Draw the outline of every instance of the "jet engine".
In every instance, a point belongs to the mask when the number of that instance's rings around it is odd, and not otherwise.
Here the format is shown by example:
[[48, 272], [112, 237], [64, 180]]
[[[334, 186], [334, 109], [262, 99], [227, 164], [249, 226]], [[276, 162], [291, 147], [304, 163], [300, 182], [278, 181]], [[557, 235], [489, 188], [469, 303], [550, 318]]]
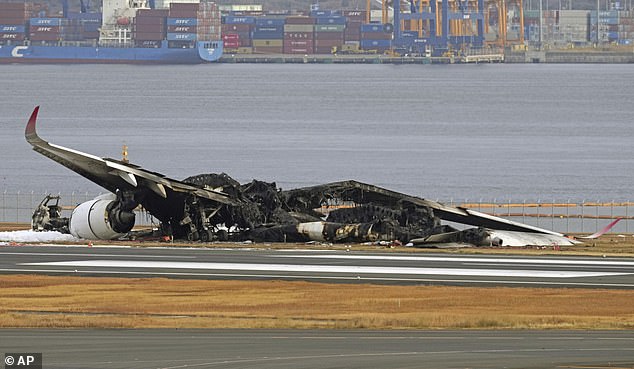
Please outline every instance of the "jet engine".
[[135, 214], [132, 210], [136, 207], [136, 203], [128, 201], [124, 201], [124, 197], [118, 192], [117, 195], [111, 194], [104, 195], [78, 205], [73, 211], [69, 220], [69, 230], [72, 235], [77, 238], [90, 239], [115, 239], [121, 237], [132, 229], [135, 223]]

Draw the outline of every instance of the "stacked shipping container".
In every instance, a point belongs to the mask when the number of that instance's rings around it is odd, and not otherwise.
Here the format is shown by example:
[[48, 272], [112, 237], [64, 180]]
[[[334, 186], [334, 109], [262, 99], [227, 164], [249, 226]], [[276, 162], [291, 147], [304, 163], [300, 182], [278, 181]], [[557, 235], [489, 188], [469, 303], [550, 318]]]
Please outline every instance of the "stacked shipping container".
[[225, 47], [231, 48], [248, 47], [252, 47], [251, 36], [255, 22], [255, 17], [247, 16], [228, 16], [223, 18], [223, 23], [222, 27], [223, 41], [229, 41], [229, 46], [225, 43]]
[[138, 10], [132, 25], [132, 37], [135, 41], [135, 47], [160, 47], [162, 41], [166, 36], [166, 18], [169, 12], [166, 10], [144, 9]]
[[255, 52], [282, 53], [283, 51], [284, 27], [285, 20], [276, 18], [255, 18], [255, 27], [252, 36], [252, 40]]
[[362, 24], [360, 29], [361, 33], [360, 46], [362, 50], [375, 50], [379, 52], [383, 52], [391, 48], [392, 28], [387, 24]]
[[284, 31], [283, 52], [289, 54], [314, 54], [314, 27], [315, 19], [310, 17], [300, 16], [295, 16], [293, 17], [287, 17], [284, 27]]
[[0, 45], [20, 42], [24, 40], [27, 35], [27, 24], [29, 19], [37, 10], [33, 4], [23, 3], [0, 3]]

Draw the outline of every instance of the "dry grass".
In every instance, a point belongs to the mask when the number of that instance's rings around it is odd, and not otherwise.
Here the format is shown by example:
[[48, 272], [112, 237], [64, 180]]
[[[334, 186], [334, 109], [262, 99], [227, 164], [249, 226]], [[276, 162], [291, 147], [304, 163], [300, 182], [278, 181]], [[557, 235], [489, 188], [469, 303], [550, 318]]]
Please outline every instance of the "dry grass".
[[215, 281], [152, 279], [138, 279], [11, 275], [0, 277], [0, 327], [93, 328], [309, 328], [347, 329], [351, 328], [396, 329], [634, 329], [634, 291], [612, 290], [510, 288], [487, 288], [419, 286], [338, 285], [303, 282], [263, 281]]

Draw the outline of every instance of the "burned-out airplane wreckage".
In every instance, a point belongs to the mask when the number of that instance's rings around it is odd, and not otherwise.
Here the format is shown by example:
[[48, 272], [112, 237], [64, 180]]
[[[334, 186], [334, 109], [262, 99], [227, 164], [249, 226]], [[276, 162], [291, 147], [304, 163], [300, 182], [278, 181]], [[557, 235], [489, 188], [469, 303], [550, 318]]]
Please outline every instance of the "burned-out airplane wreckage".
[[[304, 242], [309, 241], [348, 242], [398, 241], [404, 244], [420, 245], [467, 244], [478, 246], [566, 245], [573, 242], [562, 234], [463, 208], [446, 206], [440, 203], [351, 180], [288, 190], [277, 189], [276, 184], [255, 180], [242, 185], [226, 174], [202, 174], [179, 181], [123, 161], [95, 156], [46, 142], [36, 133], [36, 123], [39, 107], [35, 107], [25, 130], [26, 141], [33, 146], [33, 150], [63, 165], [111, 192], [78, 205], [69, 218], [62, 218], [58, 205], [49, 198], [42, 202], [33, 217], [33, 229], [65, 231], [78, 238], [93, 239], [116, 239], [128, 234], [135, 224], [135, 209], [140, 205], [159, 221], [161, 233], [180, 239], [207, 241], [227, 241]], [[441, 220], [474, 226], [463, 230], [441, 224]]]

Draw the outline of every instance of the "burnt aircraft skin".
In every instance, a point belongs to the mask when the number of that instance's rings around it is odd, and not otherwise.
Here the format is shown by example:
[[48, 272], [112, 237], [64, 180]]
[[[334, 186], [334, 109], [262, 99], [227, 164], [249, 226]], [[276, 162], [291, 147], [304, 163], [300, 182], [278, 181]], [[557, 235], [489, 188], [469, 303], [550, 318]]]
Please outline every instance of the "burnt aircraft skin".
[[[482, 227], [508, 231], [538, 233], [561, 236], [557, 233], [465, 209], [447, 206], [440, 203], [396, 192], [376, 186], [351, 180], [289, 190], [278, 189], [276, 184], [256, 180], [242, 185], [226, 174], [202, 174], [179, 181], [123, 161], [95, 156], [49, 143], [37, 136], [36, 123], [39, 107], [35, 107], [25, 130], [26, 139], [35, 151], [65, 166], [116, 195], [104, 209], [107, 216], [90, 214], [89, 210], [72, 214], [69, 220], [70, 229], [94, 226], [104, 230], [99, 237], [116, 238], [130, 230], [134, 224], [134, 208], [140, 205], [161, 222], [162, 231], [167, 235], [192, 240], [247, 240], [275, 242], [295, 242], [313, 240], [332, 242], [400, 241], [404, 243], [414, 239], [425, 239], [432, 235], [456, 231], [450, 227], [440, 225], [441, 219]], [[327, 215], [320, 210], [326, 209]]]

